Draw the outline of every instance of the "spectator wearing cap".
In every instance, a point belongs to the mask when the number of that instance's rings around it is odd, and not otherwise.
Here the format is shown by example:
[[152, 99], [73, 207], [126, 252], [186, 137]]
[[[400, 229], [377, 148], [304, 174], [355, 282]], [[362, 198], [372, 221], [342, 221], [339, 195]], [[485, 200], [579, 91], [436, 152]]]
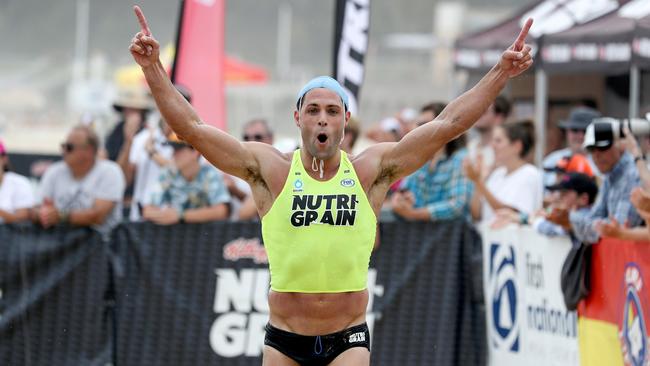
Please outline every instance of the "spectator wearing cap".
[[[557, 183], [551, 186], [546, 187], [549, 191], [558, 192], [559, 196], [554, 206], [560, 207], [568, 211], [574, 211], [576, 216], [584, 216], [588, 215], [598, 193], [598, 186], [592, 177], [581, 173], [572, 172], [563, 175]], [[557, 236], [568, 235], [571, 230], [570, 222], [567, 220], [560, 225], [548, 220], [544, 214], [533, 220], [532, 226], [541, 234], [549, 236]]]
[[[167, 142], [167, 138], [173, 132], [164, 119], [160, 117], [157, 124], [141, 130], [132, 139], [125, 134], [125, 142], [117, 161], [124, 173], [128, 185], [133, 184], [133, 194], [130, 204], [129, 221], [141, 221], [143, 205], [152, 194], [152, 189], [157, 183], [163, 168], [172, 163], [173, 148]], [[187, 89], [179, 85], [175, 85], [176, 89], [191, 103], [191, 95]]]
[[190, 145], [174, 136], [168, 142], [173, 149], [173, 165], [163, 169], [158, 182], [154, 187], [150, 199], [143, 208], [143, 218], [160, 225], [170, 225], [178, 223], [197, 223], [228, 219], [228, 214], [230, 197], [221, 172], [212, 167], [200, 162], [201, 154]]
[[615, 219], [601, 225], [600, 230], [603, 235], [626, 240], [650, 242], [650, 172], [646, 163], [645, 157], [634, 135], [629, 130], [626, 125], [624, 128], [624, 141], [625, 147], [628, 152], [633, 158], [639, 173], [640, 177], [642, 183], [640, 187], [635, 187], [630, 194], [630, 201], [645, 222], [645, 227], [627, 228]]
[[[589, 107], [582, 106], [571, 109], [568, 119], [559, 122], [558, 126], [565, 132], [567, 147], [556, 151], [552, 152], [544, 158], [542, 165], [544, 169], [544, 185], [550, 186], [556, 183], [558, 179], [556, 167], [560, 166], [563, 160], [567, 161], [565, 165], [569, 165], [574, 156], [578, 156], [580, 160], [587, 155], [582, 147], [586, 128], [594, 119], [600, 117], [600, 113], [596, 110]], [[581, 169], [581, 172], [592, 176], [596, 171], [595, 166], [591, 160], [589, 160], [589, 166]]]
[[122, 202], [125, 186], [124, 176], [119, 166], [114, 162], [103, 159], [98, 159], [99, 140], [93, 129], [84, 125], [78, 125], [71, 130], [62, 144], [63, 160], [50, 165], [43, 177], [40, 185], [43, 201], [41, 205], [32, 215], [32, 219], [46, 228], [58, 224], [66, 224], [93, 227], [106, 237], [112, 228], [120, 223], [122, 215]]
[[[630, 195], [634, 187], [640, 186], [640, 179], [632, 156], [626, 152], [620, 143], [614, 139], [613, 126], [607, 119], [595, 119], [587, 128], [585, 133], [583, 147], [591, 156], [597, 168], [603, 175], [603, 181], [597, 201], [587, 215], [581, 215], [561, 208], [555, 209], [551, 216], [552, 221], [559, 224], [566, 222], [567, 216], [570, 221], [573, 232], [578, 239], [586, 243], [597, 243], [603, 233], [603, 228], [607, 229], [607, 223], [625, 223], [631, 227], [639, 226], [643, 221], [630, 201]], [[608, 222], [611, 217], [612, 221]]]
[[4, 144], [0, 143], [0, 223], [12, 223], [22, 221], [29, 220], [29, 211], [35, 204], [34, 192], [28, 179], [23, 176], [10, 171], [10, 164]]

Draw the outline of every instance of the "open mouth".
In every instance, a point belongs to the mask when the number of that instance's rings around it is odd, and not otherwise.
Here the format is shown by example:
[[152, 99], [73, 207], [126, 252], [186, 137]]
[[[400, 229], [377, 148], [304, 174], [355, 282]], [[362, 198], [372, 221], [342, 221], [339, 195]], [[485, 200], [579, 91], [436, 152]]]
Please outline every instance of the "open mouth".
[[328, 136], [324, 133], [319, 133], [317, 136], [317, 140], [321, 143], [325, 143], [328, 139]]

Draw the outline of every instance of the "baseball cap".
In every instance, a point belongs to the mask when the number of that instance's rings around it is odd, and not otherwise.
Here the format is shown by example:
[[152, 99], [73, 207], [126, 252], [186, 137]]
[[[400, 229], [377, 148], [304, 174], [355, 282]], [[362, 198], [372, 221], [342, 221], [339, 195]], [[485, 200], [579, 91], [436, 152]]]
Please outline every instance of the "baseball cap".
[[562, 190], [571, 190], [577, 192], [578, 194], [587, 193], [589, 197], [590, 202], [593, 202], [598, 192], [598, 187], [593, 179], [585, 174], [572, 172], [574, 173], [568, 173], [562, 176], [556, 184], [546, 187], [549, 191]]
[[328, 76], [320, 76], [311, 80], [306, 84], [303, 87], [298, 94], [297, 98], [296, 103], [297, 108], [299, 108], [302, 100], [306, 93], [313, 89], [320, 88], [324, 88], [332, 91], [336, 93], [341, 99], [347, 111], [349, 106], [348, 101], [348, 96], [346, 92], [343, 88], [338, 81]]
[[175, 149], [179, 149], [184, 147], [193, 148], [192, 146], [185, 141], [180, 138], [176, 133], [172, 132], [167, 136], [167, 142], [166, 140], [165, 144], [170, 146]]
[[606, 148], [612, 145], [615, 140], [615, 133], [614, 129], [618, 124], [616, 120], [612, 118], [605, 117], [603, 118], [598, 118], [589, 124], [585, 132], [584, 141], [582, 145], [583, 149], [596, 148]]
[[585, 155], [581, 154], [575, 154], [573, 155], [567, 156], [559, 160], [555, 168], [550, 170], [563, 173], [581, 173], [591, 177], [595, 176], [593, 170], [588, 159]]
[[568, 119], [559, 122], [558, 126], [563, 129], [571, 129], [580, 130], [584, 131], [591, 122], [596, 118], [600, 117], [601, 115], [597, 110], [587, 107], [576, 107], [571, 110], [570, 114]]

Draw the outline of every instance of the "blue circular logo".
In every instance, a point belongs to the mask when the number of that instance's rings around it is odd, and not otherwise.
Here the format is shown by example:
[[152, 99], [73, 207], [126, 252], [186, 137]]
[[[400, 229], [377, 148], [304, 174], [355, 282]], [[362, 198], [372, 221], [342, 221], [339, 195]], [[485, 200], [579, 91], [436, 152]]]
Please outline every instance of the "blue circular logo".
[[296, 181], [294, 183], [294, 188], [297, 189], [302, 189], [303, 185], [303, 183], [301, 179], [296, 179]]
[[516, 282], [516, 260], [514, 248], [509, 245], [503, 245], [496, 243], [492, 243], [490, 248], [489, 283], [489, 292], [488, 307], [490, 321], [489, 328], [490, 338], [495, 347], [515, 352], [519, 351], [519, 321], [517, 311], [517, 302], [518, 298]]

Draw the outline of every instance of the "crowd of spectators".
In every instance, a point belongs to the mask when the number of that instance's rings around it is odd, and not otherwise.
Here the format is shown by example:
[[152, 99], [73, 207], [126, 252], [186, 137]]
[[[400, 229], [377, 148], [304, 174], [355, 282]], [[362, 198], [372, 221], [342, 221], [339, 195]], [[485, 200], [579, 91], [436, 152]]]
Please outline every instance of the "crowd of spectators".
[[[638, 140], [627, 129], [624, 138], [616, 139], [613, 133], [603, 133], [607, 121], [593, 106], [579, 105], [570, 111], [568, 118], [557, 123], [566, 138], [566, 147], [549, 153], [541, 163], [542, 169], [533, 164], [532, 154], [536, 142], [534, 122], [530, 120], [513, 121], [510, 117], [511, 105], [505, 97], [499, 96], [479, 119], [471, 131], [447, 143], [432, 159], [413, 174], [393, 184], [382, 210], [382, 219], [429, 221], [461, 219], [496, 228], [514, 224], [531, 225], [540, 233], [550, 236], [566, 235], [584, 243], [594, 243], [604, 236], [650, 242], [650, 173], [645, 157], [650, 153], [650, 138], [641, 136]], [[205, 222], [219, 220], [260, 220], [249, 187], [243, 180], [220, 172], [210, 164], [191, 146], [175, 135], [156, 111], [151, 97], [144, 90], [128, 89], [121, 92], [113, 106], [120, 117], [103, 144], [92, 126], [81, 124], [71, 129], [61, 146], [62, 160], [51, 165], [41, 179], [39, 190], [35, 192], [27, 178], [12, 172], [5, 148], [0, 142], [0, 222], [7, 223], [30, 220], [46, 228], [58, 224], [89, 226], [105, 234], [122, 221], [149, 221], [161, 225]], [[436, 123], [435, 118], [446, 107], [444, 102], [431, 102], [418, 109], [404, 109], [361, 131], [359, 121], [351, 117], [340, 147], [349, 154], [357, 153], [368, 144], [397, 141], [412, 130], [426, 123]], [[274, 145], [274, 134], [270, 124], [259, 117], [244, 124], [241, 140]], [[176, 88], [191, 103], [191, 94], [181, 86]], [[288, 152], [298, 147], [284, 145], [278, 149]]]

